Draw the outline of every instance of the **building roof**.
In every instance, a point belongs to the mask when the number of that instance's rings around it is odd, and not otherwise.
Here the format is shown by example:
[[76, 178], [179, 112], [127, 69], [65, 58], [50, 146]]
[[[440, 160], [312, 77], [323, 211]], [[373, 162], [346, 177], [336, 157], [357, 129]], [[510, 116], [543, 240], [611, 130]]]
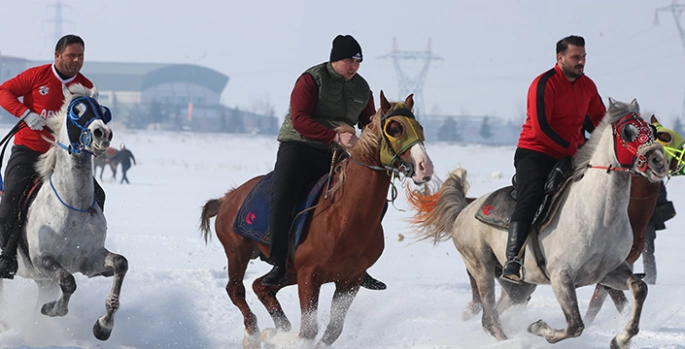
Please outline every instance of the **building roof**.
[[[176, 82], [185, 82], [200, 85], [220, 94], [228, 83], [229, 77], [215, 70], [197, 65], [187, 64], [145, 63], [117, 62], [96, 62], [87, 60], [81, 71], [88, 78], [95, 83], [99, 90], [132, 91], [142, 91], [160, 84]], [[35, 65], [52, 63], [47, 61], [33, 61], [21, 58], [2, 55], [0, 60], [19, 62], [25, 62], [27, 69]]]

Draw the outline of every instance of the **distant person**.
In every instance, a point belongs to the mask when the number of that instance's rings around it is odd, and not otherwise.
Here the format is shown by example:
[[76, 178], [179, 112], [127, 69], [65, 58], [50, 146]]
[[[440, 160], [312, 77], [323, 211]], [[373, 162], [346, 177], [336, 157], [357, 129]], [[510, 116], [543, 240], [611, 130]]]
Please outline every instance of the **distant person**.
[[647, 284], [655, 284], [657, 275], [655, 255], [655, 247], [656, 231], [666, 229], [665, 222], [674, 217], [676, 214], [672, 201], [668, 201], [665, 186], [662, 181], [661, 184], [655, 208], [645, 230], [645, 246], [642, 255], [644, 266], [644, 271], [645, 275], [644, 280]]
[[550, 172], [562, 158], [571, 157], [575, 154], [578, 147], [584, 142], [583, 129], [592, 131], [604, 117], [606, 110], [594, 82], [583, 73], [586, 61], [585, 40], [578, 36], [569, 36], [556, 43], [556, 66], [537, 77], [532, 83], [528, 91], [527, 108], [527, 117], [522, 130], [514, 157], [517, 189], [517, 199], [515, 208], [510, 220], [506, 250], [506, 262], [503, 268], [501, 279], [515, 283], [522, 283], [524, 278], [523, 265], [523, 251], [534, 216], [544, 197], [544, 186]]
[[[54, 62], [31, 68], [0, 85], [0, 106], [18, 118], [22, 118], [27, 127], [20, 129], [16, 134], [4, 176], [4, 190], [0, 204], [0, 242], [3, 248], [0, 258], [0, 278], [12, 278], [17, 271], [16, 251], [20, 229], [15, 229], [19, 208], [19, 201], [22, 195], [32, 184], [32, 180], [37, 174], [34, 167], [40, 155], [45, 153], [51, 148], [51, 143], [45, 139], [53, 140], [53, 136], [49, 129], [45, 129], [45, 120], [54, 116], [59, 112], [64, 102], [63, 87], [79, 84], [92, 89], [94, 84], [79, 72], [84, 64], [84, 41], [77, 35], [66, 35], [57, 42], [54, 54]], [[94, 178], [95, 195], [98, 204], [104, 211], [105, 193]]]
[[[339, 35], [333, 40], [329, 60], [311, 67], [299, 76], [291, 93], [289, 109], [278, 135], [279, 146], [274, 169], [269, 220], [269, 230], [271, 234], [270, 261], [274, 266], [262, 279], [262, 284], [268, 286], [284, 285], [287, 281], [287, 269], [289, 234], [293, 219], [293, 210], [298, 200], [304, 196], [311, 185], [328, 172], [331, 166], [333, 151], [332, 145], [336, 143], [349, 147], [355, 144], [358, 140], [355, 134], [347, 132], [339, 133], [334, 130], [334, 123], [341, 123], [362, 127], [370, 123], [370, 118], [376, 113], [372, 92], [366, 80], [357, 73], [363, 59], [362, 50], [356, 39], [349, 35]], [[367, 272], [361, 287], [372, 289], [386, 289], [385, 284], [371, 277]]]
[[124, 146], [126, 145], [122, 143], [119, 151], [116, 156], [118, 160], [122, 167], [122, 178], [120, 183], [123, 184], [125, 180], [126, 184], [130, 184], [130, 183], [127, 177], [127, 172], [131, 167], [131, 160], [135, 166], [136, 162], [135, 159], [131, 151]]

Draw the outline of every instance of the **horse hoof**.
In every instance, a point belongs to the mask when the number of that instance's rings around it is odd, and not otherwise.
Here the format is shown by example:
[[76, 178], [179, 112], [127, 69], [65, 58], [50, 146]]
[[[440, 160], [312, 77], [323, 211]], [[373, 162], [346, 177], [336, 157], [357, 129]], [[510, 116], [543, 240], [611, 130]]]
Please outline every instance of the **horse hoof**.
[[109, 338], [111, 334], [112, 328], [108, 328], [101, 326], [99, 318], [94, 325], [93, 328], [93, 333], [96, 338], [100, 340], [105, 341]]
[[541, 336], [541, 330], [546, 327], [547, 327], [547, 324], [542, 320], [538, 320], [530, 325], [527, 329], [528, 332], [536, 335]]
[[463, 321], [467, 321], [472, 319], [480, 313], [482, 309], [482, 305], [478, 303], [470, 302], [469, 303], [462, 313], [462, 317]]
[[57, 302], [56, 301], [52, 301], [44, 304], [41, 309], [41, 313], [44, 315], [51, 317], [62, 316], [64, 316], [68, 313], [68, 309], [65, 308], [63, 311], [58, 311], [58, 309], [56, 306]]
[[243, 348], [246, 349], [261, 349], [261, 345], [260, 336], [257, 332], [253, 335], [249, 335], [246, 330], [246, 332], [243, 341]]

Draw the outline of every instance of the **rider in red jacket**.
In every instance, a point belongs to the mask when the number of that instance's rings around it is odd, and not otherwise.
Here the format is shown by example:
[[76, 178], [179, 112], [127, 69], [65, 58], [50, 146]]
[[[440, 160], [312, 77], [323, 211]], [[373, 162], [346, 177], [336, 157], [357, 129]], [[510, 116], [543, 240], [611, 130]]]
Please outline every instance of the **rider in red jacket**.
[[[19, 201], [23, 192], [29, 188], [36, 172], [34, 167], [40, 155], [48, 151], [51, 145], [45, 138], [52, 139], [52, 133], [45, 126], [45, 119], [52, 117], [59, 112], [64, 102], [63, 87], [75, 84], [81, 84], [90, 89], [94, 85], [80, 73], [84, 60], [84, 41], [76, 35], [66, 35], [57, 42], [55, 50], [55, 62], [31, 68], [0, 85], [0, 106], [18, 118], [22, 118], [27, 126], [21, 129], [16, 133], [11, 153], [4, 176], [4, 189], [0, 203], [0, 242], [2, 249], [0, 256], [0, 278], [12, 278], [17, 269], [16, 252], [19, 230], [15, 228], [19, 207]], [[104, 209], [105, 192], [95, 181], [95, 193], [99, 206]]]
[[586, 56], [584, 38], [577, 36], [568, 36], [557, 43], [557, 62], [555, 67], [537, 77], [532, 83], [528, 91], [527, 116], [519, 140], [514, 159], [516, 171], [517, 203], [510, 220], [506, 253], [507, 260], [501, 278], [508, 281], [519, 283], [523, 282], [522, 265], [522, 250], [535, 214], [544, 197], [544, 185], [551, 170], [560, 159], [574, 155], [577, 149], [584, 141], [583, 128], [592, 131], [605, 115], [606, 111], [593, 80], [584, 75]]

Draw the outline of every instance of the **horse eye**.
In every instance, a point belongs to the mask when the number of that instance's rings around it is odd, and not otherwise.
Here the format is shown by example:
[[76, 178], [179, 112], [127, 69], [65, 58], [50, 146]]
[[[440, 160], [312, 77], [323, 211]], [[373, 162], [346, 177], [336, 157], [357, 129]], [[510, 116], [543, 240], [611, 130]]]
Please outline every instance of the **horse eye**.
[[632, 124], [627, 124], [622, 128], [621, 133], [621, 137], [624, 141], [628, 142], [632, 142], [636, 140], [639, 132], [636, 126]]
[[667, 144], [670, 144], [672, 141], [672, 137], [669, 133], [665, 132], [658, 132], [657, 134], [657, 138], [661, 141]]
[[404, 136], [405, 128], [403, 124], [397, 121], [392, 120], [386, 128], [386, 132], [391, 136], [395, 138], [401, 138]]

